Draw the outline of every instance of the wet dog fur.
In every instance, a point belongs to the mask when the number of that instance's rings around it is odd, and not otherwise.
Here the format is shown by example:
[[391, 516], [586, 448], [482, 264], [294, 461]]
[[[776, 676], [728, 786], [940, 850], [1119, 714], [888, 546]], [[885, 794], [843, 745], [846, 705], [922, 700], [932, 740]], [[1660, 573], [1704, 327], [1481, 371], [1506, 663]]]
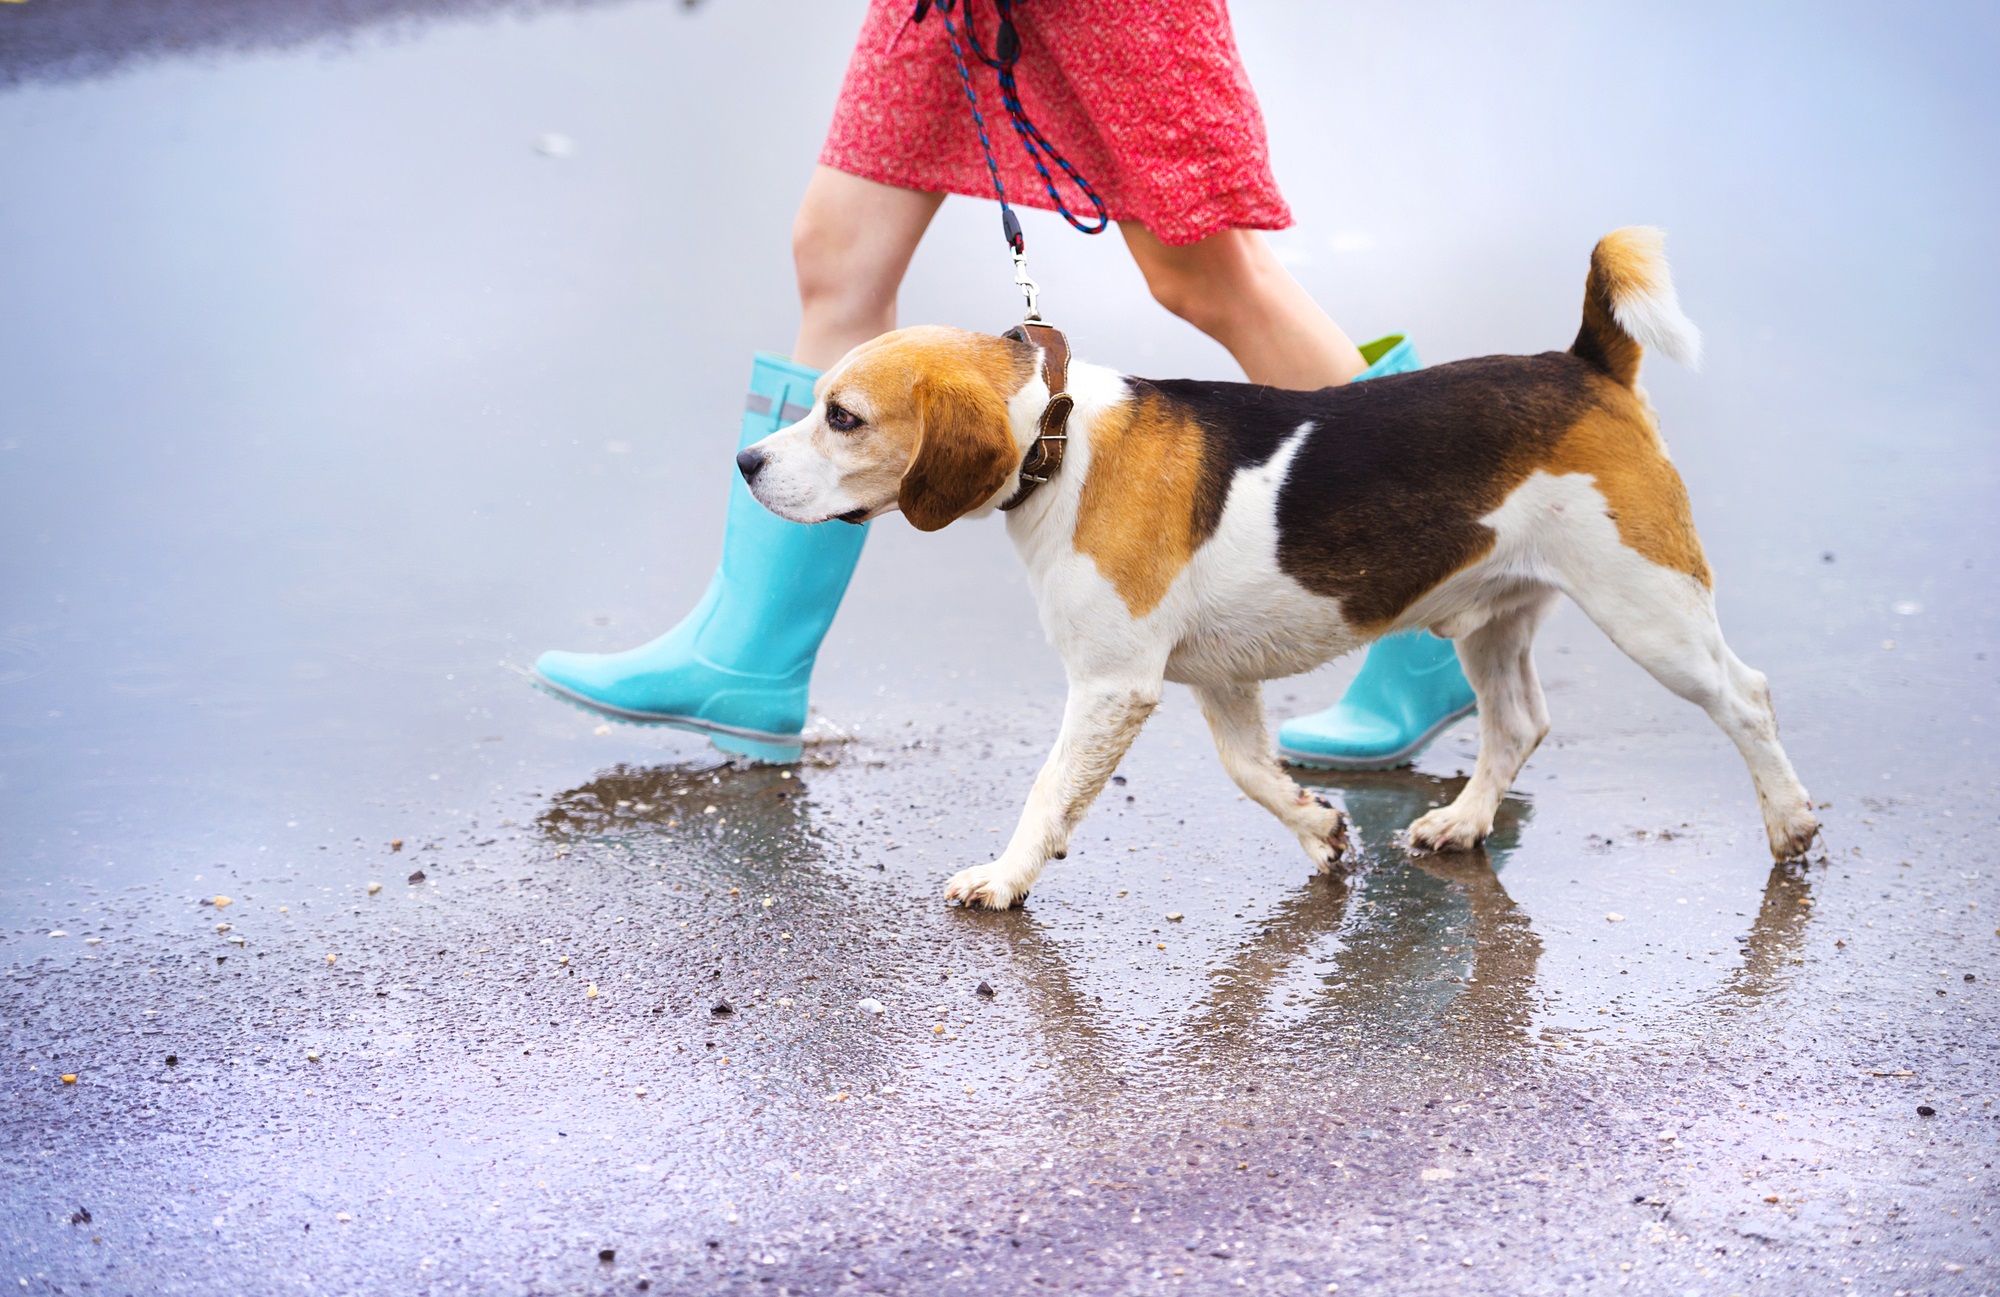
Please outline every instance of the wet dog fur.
[[[946, 896], [999, 909], [1019, 903], [1070, 837], [1172, 680], [1193, 687], [1231, 779], [1293, 832], [1320, 869], [1332, 869], [1347, 845], [1346, 817], [1299, 787], [1271, 752], [1260, 682], [1308, 670], [1394, 631], [1420, 626], [1452, 640], [1477, 697], [1482, 740], [1474, 774], [1458, 797], [1408, 826], [1413, 851], [1467, 850], [1491, 832], [1496, 807], [1549, 726], [1531, 641], [1558, 595], [1569, 595], [1624, 651], [1670, 690], [1704, 709], [1746, 759], [1775, 858], [1801, 856], [1819, 831], [1810, 801], [1781, 745], [1766, 679], [1732, 654], [1717, 625], [1709, 569], [1651, 406], [1635, 382], [1646, 346], [1695, 364], [1700, 337], [1679, 309], [1657, 230], [1630, 227], [1605, 237], [1592, 253], [1580, 332], [1567, 352], [1486, 357], [1309, 393], [1234, 383], [1143, 380], [1072, 361], [1068, 459], [1056, 478], [1007, 515], [1007, 530], [1027, 568], [1045, 632], [1064, 660], [1071, 685], [1060, 732], [1004, 853], [949, 880]], [[856, 348], [819, 380], [811, 413], [746, 450], [738, 460], [757, 500], [794, 522], [861, 521], [899, 510], [921, 531], [990, 512], [1011, 493], [1048, 396], [1036, 347], [942, 327], [897, 330]]]

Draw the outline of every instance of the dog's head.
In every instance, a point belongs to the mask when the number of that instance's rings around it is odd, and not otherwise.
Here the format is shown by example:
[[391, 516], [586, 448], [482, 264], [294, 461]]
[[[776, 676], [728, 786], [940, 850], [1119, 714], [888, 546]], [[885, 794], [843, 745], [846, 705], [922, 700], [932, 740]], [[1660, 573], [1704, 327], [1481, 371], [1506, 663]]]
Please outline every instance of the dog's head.
[[897, 330], [856, 347], [816, 382], [814, 407], [806, 417], [745, 449], [736, 457], [754, 498], [777, 515], [803, 524], [838, 519], [859, 523], [899, 508], [919, 530], [933, 531], [993, 500], [1012, 481], [1025, 450], [1010, 421], [1009, 401], [1035, 378], [1037, 350], [1028, 344], [945, 327], [927, 326]]

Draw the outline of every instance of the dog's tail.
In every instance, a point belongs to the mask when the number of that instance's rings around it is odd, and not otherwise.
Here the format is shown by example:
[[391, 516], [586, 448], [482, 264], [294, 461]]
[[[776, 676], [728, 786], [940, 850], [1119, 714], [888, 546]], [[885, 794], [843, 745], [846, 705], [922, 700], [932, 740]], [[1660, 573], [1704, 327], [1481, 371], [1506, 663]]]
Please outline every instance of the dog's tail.
[[1695, 369], [1700, 365], [1701, 334], [1681, 311], [1664, 252], [1664, 233], [1655, 227], [1635, 226], [1613, 231], [1597, 243], [1591, 258], [1581, 329], [1570, 351], [1628, 387], [1634, 385], [1645, 347], [1653, 347]]

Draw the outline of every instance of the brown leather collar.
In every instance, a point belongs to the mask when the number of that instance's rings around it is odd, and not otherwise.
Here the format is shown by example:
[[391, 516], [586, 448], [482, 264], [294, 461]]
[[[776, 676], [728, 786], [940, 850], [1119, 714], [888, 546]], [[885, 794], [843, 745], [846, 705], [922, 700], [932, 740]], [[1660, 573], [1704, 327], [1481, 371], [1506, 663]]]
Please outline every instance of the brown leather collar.
[[1071, 353], [1062, 331], [1039, 321], [1029, 321], [1007, 332], [1004, 337], [1039, 347], [1042, 352], [1042, 376], [1049, 393], [1049, 401], [1039, 420], [1038, 433], [1028, 450], [1019, 471], [1019, 487], [998, 509], [1009, 512], [1023, 503], [1040, 487], [1050, 481], [1064, 461], [1067, 440], [1066, 425], [1074, 402], [1067, 391], [1067, 369]]

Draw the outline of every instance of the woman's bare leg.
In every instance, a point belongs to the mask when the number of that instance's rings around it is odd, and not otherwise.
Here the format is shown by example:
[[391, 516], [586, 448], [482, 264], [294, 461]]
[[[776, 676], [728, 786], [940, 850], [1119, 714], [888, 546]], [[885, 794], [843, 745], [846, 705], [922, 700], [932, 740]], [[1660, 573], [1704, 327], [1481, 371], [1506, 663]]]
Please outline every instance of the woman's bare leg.
[[1284, 388], [1310, 389], [1346, 383], [1367, 365], [1355, 346], [1280, 263], [1259, 231], [1225, 230], [1188, 246], [1168, 246], [1137, 222], [1122, 222], [1119, 228], [1155, 299], [1221, 344], [1233, 355], [1250, 381]]
[[822, 165], [815, 169], [795, 221], [793, 244], [803, 319], [792, 357], [800, 364], [823, 371], [855, 346], [895, 327], [897, 293], [914, 251], [943, 198], [942, 194], [908, 190], [873, 182]]

